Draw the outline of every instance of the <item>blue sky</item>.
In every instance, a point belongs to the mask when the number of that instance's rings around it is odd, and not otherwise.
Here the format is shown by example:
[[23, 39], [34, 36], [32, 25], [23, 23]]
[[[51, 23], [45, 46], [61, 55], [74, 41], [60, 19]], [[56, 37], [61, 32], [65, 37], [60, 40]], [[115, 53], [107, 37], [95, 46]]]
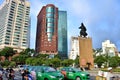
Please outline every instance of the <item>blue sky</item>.
[[[53, 3], [55, 6], [59, 8], [59, 10], [67, 11], [68, 27], [68, 45], [70, 50], [70, 37], [73, 36], [78, 36], [80, 30], [78, 28], [82, 22], [83, 22], [87, 29], [88, 36], [92, 37], [93, 48], [101, 48], [102, 42], [107, 39], [111, 40], [111, 42], [115, 44], [119, 51], [120, 49], [120, 15], [120, 0], [29, 0], [31, 4], [31, 14], [30, 12], [31, 20], [31, 48], [35, 48], [35, 43], [36, 31], [37, 17], [38, 13], [44, 5]], [[4, 0], [0, 0], [0, 5], [3, 1]]]

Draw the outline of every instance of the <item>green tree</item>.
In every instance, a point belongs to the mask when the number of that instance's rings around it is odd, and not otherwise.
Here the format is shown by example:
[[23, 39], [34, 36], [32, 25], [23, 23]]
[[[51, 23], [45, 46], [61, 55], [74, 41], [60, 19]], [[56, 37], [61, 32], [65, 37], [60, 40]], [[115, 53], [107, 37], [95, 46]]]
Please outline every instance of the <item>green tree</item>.
[[6, 47], [0, 51], [0, 55], [2, 56], [6, 56], [4, 57], [8, 60], [9, 55], [10, 56], [13, 56], [15, 54], [15, 50], [14, 52], [13, 48], [9, 47]]
[[15, 67], [16, 66], [16, 62], [12, 61], [13, 62], [10, 62], [9, 66], [11, 67]]
[[74, 61], [76, 66], [79, 66], [80, 62], [79, 64], [79, 57], [78, 55]]
[[51, 63], [51, 59], [45, 58], [47, 59], [43, 59], [43, 64], [49, 66], [50, 65], [54, 65]]
[[43, 65], [44, 63], [43, 59], [39, 58], [34, 58], [37, 60], [35, 60], [37, 65]]
[[120, 57], [116, 56], [115, 57], [116, 61], [117, 60], [119, 67], [120, 65]]
[[65, 59], [61, 62], [62, 66], [69, 66], [73, 64], [74, 62], [74, 60], [70, 59]]
[[31, 65], [35, 66], [38, 65], [39, 65], [38, 60], [39, 59], [33, 58], [31, 61]]
[[60, 67], [60, 61], [62, 61], [58, 58], [55, 58], [51, 59], [51, 64], [55, 65], [53, 66], [56, 67]]
[[109, 66], [115, 68], [119, 65], [118, 61], [117, 61], [116, 57], [111, 57], [109, 60]]
[[39, 58], [32, 58], [34, 57], [30, 58], [32, 57], [26, 59], [26, 64], [35, 66], [38, 65], [42, 65], [43, 64], [43, 60], [42, 60]]
[[106, 60], [104, 56], [100, 55], [101, 56], [97, 56], [94, 60], [94, 62], [98, 65], [99, 69]]
[[8, 67], [10, 63], [10, 61], [6, 60], [0, 64], [2, 65], [0, 66]]
[[35, 57], [40, 58], [45, 58], [43, 59], [49, 58], [49, 55], [47, 54], [39, 54]]
[[27, 58], [25, 62], [27, 65], [32, 65], [32, 62], [33, 58]]
[[20, 54], [30, 56], [33, 54], [35, 54], [35, 50], [33, 49], [28, 48], [26, 49], [21, 52], [20, 53]]
[[17, 56], [13, 58], [12, 57], [12, 61], [15, 61], [17, 65], [18, 64], [25, 64], [25, 62], [28, 57], [27, 55], [21, 55]]
[[61, 58], [60, 55], [59, 56], [58, 54], [53, 57], [58, 58], [60, 59]]

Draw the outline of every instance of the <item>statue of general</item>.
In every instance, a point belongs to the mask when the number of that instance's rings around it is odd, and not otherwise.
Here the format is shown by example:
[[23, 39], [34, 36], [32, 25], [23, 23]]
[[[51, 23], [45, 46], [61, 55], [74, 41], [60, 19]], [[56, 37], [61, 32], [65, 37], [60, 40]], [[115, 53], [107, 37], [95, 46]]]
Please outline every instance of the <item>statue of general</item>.
[[89, 34], [86, 33], [87, 30], [83, 23], [80, 24], [82, 25], [78, 28], [81, 29], [80, 34], [81, 37], [85, 37]]

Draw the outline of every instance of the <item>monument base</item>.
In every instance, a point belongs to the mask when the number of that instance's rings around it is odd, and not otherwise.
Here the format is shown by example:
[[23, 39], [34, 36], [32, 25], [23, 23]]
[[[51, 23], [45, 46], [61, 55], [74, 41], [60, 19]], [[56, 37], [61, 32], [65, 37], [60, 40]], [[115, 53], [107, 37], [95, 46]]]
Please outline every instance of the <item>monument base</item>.
[[80, 56], [79, 60], [80, 64], [80, 67], [85, 67], [83, 68], [87, 67], [89, 69], [93, 68], [94, 66], [93, 51], [92, 46], [92, 39], [89, 37], [84, 37], [86, 38], [82, 37], [79, 37], [79, 44]]

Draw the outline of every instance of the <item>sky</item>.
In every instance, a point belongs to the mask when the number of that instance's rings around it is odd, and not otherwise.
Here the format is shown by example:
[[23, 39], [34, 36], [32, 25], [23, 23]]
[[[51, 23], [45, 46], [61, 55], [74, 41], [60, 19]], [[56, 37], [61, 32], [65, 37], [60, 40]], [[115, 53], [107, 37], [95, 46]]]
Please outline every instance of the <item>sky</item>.
[[[31, 5], [30, 18], [31, 16], [31, 36], [30, 40], [31, 40], [30, 44], [30, 48], [35, 48], [36, 30], [37, 20], [37, 16], [43, 5], [44, 7], [47, 4], [54, 4], [57, 8], [58, 6], [59, 10], [67, 11], [67, 17], [68, 39], [68, 46], [69, 50], [68, 53], [70, 50], [70, 40], [71, 36], [78, 36], [80, 31], [78, 28], [81, 25], [82, 21], [87, 29], [88, 36], [92, 38], [93, 49], [94, 48], [101, 48], [102, 46], [102, 42], [106, 40], [110, 40], [111, 42], [115, 44], [119, 51], [120, 51], [120, 0], [29, 0]], [[4, 0], [0, 0], [0, 5], [3, 1]]]

